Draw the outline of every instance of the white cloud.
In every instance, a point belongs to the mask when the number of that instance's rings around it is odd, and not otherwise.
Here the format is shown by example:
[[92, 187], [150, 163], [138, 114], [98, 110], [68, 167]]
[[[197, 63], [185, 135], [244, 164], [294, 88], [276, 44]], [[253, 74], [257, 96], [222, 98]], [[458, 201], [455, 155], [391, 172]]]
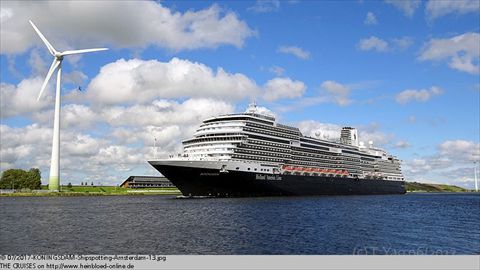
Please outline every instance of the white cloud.
[[[81, 128], [86, 128], [90, 127], [94, 123], [98, 121], [97, 115], [91, 110], [91, 108], [84, 105], [72, 104], [68, 104], [62, 107], [61, 117], [62, 127], [66, 128], [73, 127]], [[50, 117], [47, 121], [51, 123], [53, 116], [53, 112], [51, 112]]]
[[282, 98], [294, 98], [301, 97], [305, 92], [307, 88], [303, 82], [299, 81], [294, 81], [289, 78], [275, 78], [270, 80], [265, 84], [264, 89], [265, 89], [264, 98], [269, 101], [276, 100]]
[[27, 21], [32, 19], [51, 43], [59, 50], [74, 48], [97, 46], [112, 46], [118, 48], [144, 48], [151, 45], [167, 48], [174, 51], [202, 48], [213, 48], [223, 45], [243, 46], [245, 40], [255, 34], [244, 21], [240, 20], [234, 12], [224, 10], [217, 5], [213, 5], [208, 8], [196, 11], [175, 12], [159, 3], [151, 1], [105, 1], [101, 2], [75, 1], [44, 1], [28, 3], [24, 2], [7, 1], [2, 3], [1, 12], [1, 28], [0, 33], [2, 37], [0, 46], [2, 54], [16, 54], [23, 53], [34, 44], [40, 44], [44, 46]]
[[443, 90], [435, 86], [433, 86], [429, 89], [424, 89], [418, 90], [412, 89], [408, 89], [401, 92], [396, 96], [396, 101], [401, 104], [405, 104], [412, 101], [425, 102], [432, 98], [433, 97], [439, 95], [443, 93]]
[[[439, 173], [443, 178], [453, 180], [449, 183], [461, 186], [472, 189], [474, 188], [475, 179], [474, 178], [474, 172], [473, 163], [472, 166], [467, 166], [455, 169], [452, 169], [447, 171], [443, 171]], [[477, 174], [478, 172], [478, 166], [477, 168]]]
[[70, 83], [76, 85], [76, 86], [80, 86], [88, 79], [87, 75], [80, 71], [76, 70], [73, 71], [68, 73], [63, 73], [62, 71], [62, 83]]
[[432, 171], [437, 170], [446, 166], [449, 166], [450, 161], [448, 159], [435, 157], [437, 158], [428, 158], [422, 157], [424, 158], [415, 158], [412, 160], [406, 161], [403, 167], [405, 168], [405, 172], [404, 173], [408, 175], [422, 175]]
[[410, 37], [404, 37], [400, 38], [396, 38], [392, 39], [392, 43], [394, 44], [397, 49], [401, 50], [405, 50], [409, 48], [414, 42], [412, 38]]
[[[342, 126], [336, 124], [326, 123], [321, 123], [317, 121], [310, 120], [306, 120], [298, 123], [297, 125], [303, 135], [321, 139], [324, 139], [334, 141], [339, 141], [341, 132]], [[359, 125], [357, 128], [359, 132], [359, 139], [364, 142], [373, 141], [375, 146], [385, 146], [392, 142], [394, 136], [380, 131], [378, 125], [374, 124], [369, 125]]]
[[285, 73], [285, 69], [281, 67], [277, 66], [273, 66], [269, 68], [269, 71], [273, 73], [277, 76], [281, 76]]
[[361, 39], [358, 44], [358, 48], [361, 50], [365, 51], [374, 50], [378, 52], [385, 52], [389, 50], [389, 47], [387, 42], [377, 37], [373, 36], [369, 38]]
[[471, 32], [445, 39], [431, 39], [424, 47], [418, 59], [422, 61], [430, 60], [435, 61], [448, 60], [450, 68], [473, 74], [480, 74], [480, 68], [479, 64], [480, 58], [480, 34]]
[[[234, 112], [233, 106], [226, 102], [207, 99], [189, 99], [182, 103], [164, 100], [156, 100], [150, 105], [138, 105], [130, 107], [101, 107], [91, 108], [76, 104], [69, 104], [63, 107], [62, 115], [67, 123], [61, 133], [61, 178], [76, 183], [87, 180], [104, 181], [109, 180], [105, 184], [119, 184], [122, 178], [134, 173], [142, 173], [146, 171], [150, 174], [154, 173], [146, 162], [149, 158], [153, 158], [153, 138], [157, 136], [158, 157], [166, 157], [170, 154], [181, 152], [181, 140], [190, 137], [202, 120], [211, 116]], [[48, 170], [50, 162], [51, 141], [52, 137], [51, 127], [35, 124], [26, 127], [14, 128], [4, 125], [0, 125], [0, 139], [1, 143], [0, 156], [1, 161], [0, 169], [40, 167], [44, 179], [48, 179]], [[76, 131], [77, 127], [83, 122], [87, 125], [88, 119], [78, 119], [85, 114], [81, 112], [86, 110], [88, 118], [93, 117], [95, 122], [103, 123], [102, 130], [94, 132], [95, 136]]]
[[37, 143], [41, 143], [44, 141], [51, 140], [51, 129], [39, 126], [38, 124], [33, 124], [22, 128], [13, 128], [6, 125], [0, 125], [0, 132], [2, 136], [0, 136], [2, 148], [3, 149], [21, 146], [22, 145], [31, 145]]
[[[263, 86], [259, 86], [245, 75], [238, 73], [229, 73], [220, 68], [215, 71], [205, 65], [184, 60], [174, 58], [168, 62], [160, 62], [156, 60], [141, 60], [137, 59], [127, 60], [121, 59], [102, 67], [99, 74], [93, 78], [85, 91], [72, 90], [63, 97], [63, 104], [61, 122], [62, 126], [76, 130], [83, 130], [91, 127], [96, 124], [124, 125], [128, 123], [159, 124], [159, 117], [144, 118], [144, 114], [159, 116], [158, 112], [171, 107], [179, 107], [177, 102], [164, 100], [168, 98], [191, 98], [184, 102], [193, 108], [202, 108], [209, 116], [212, 111], [211, 107], [216, 109], [214, 113], [234, 110], [229, 102], [250, 98], [264, 98], [271, 101], [283, 98], [292, 98], [301, 97], [306, 90], [306, 86], [303, 82], [286, 78], [273, 78], [266, 82]], [[1, 83], [2, 118], [22, 115], [44, 125], [52, 125], [53, 106], [52, 91], [47, 89], [43, 98], [37, 103], [36, 97], [42, 81], [41, 76], [30, 79], [24, 79], [18, 86]], [[72, 71], [69, 76], [71, 83], [79, 84], [87, 78], [82, 72]], [[186, 115], [175, 111], [172, 115], [161, 115], [167, 119], [178, 119]], [[200, 111], [194, 111], [187, 108], [182, 110], [198, 117], [206, 115]], [[194, 118], [199, 122], [203, 119]]]
[[322, 123], [312, 120], [306, 120], [298, 123], [298, 127], [303, 135], [321, 139], [331, 140], [335, 141], [340, 139], [340, 132], [342, 127], [336, 124]]
[[472, 141], [460, 140], [448, 140], [440, 144], [438, 148], [441, 155], [449, 157], [449, 159], [468, 162], [479, 161], [480, 159], [480, 143], [476, 143]]
[[458, 184], [469, 188], [473, 188], [473, 161], [479, 161], [480, 157], [480, 144], [472, 141], [460, 140], [448, 140], [441, 143], [437, 146], [437, 151], [432, 155], [419, 157], [405, 162], [403, 168], [404, 173], [410, 180], [414, 180], [428, 178], [435, 178], [440, 180], [436, 182], [444, 182], [454, 184]]
[[141, 60], [137, 59], [127, 60], [121, 59], [102, 67], [99, 74], [91, 80], [86, 93], [87, 98], [93, 102], [107, 104], [132, 103], [146, 103], [158, 98], [207, 97], [234, 100], [255, 96], [259, 93], [259, 89], [255, 82], [239, 72], [234, 74], [225, 72], [222, 68], [218, 68], [216, 72], [207, 66], [200, 63], [174, 58], [168, 62], [160, 62], [156, 60]]
[[295, 56], [300, 59], [306, 60], [310, 58], [310, 52], [307, 51], [297, 46], [282, 46], [277, 49], [277, 52], [281, 53], [290, 54]]
[[63, 140], [64, 142], [62, 150], [62, 154], [65, 156], [72, 157], [78, 156], [83, 157], [89, 157], [98, 153], [98, 150], [103, 146], [105, 147], [108, 143], [105, 141], [92, 138], [90, 135], [85, 134], [73, 133], [68, 132], [65, 134], [61, 134], [64, 136]]
[[139, 104], [128, 107], [120, 106], [108, 107], [103, 109], [99, 112], [101, 120], [112, 126], [145, 126], [152, 125], [156, 126], [173, 125], [196, 125], [206, 118], [211, 116], [233, 112], [234, 109], [232, 105], [226, 102], [210, 99], [188, 99], [182, 103], [178, 103], [174, 101], [162, 100], [156, 100], [148, 105], [141, 105]]
[[116, 145], [111, 145], [106, 147], [99, 150], [97, 155], [93, 159], [98, 162], [99, 165], [105, 165], [110, 164], [109, 160], [110, 161], [118, 160], [118, 157], [121, 157], [122, 162], [118, 164], [137, 164], [142, 163], [146, 161], [145, 157], [135, 149], [126, 146]]
[[414, 42], [411, 37], [406, 36], [399, 38], [393, 38], [388, 41], [382, 39], [374, 36], [370, 36], [372, 37], [361, 39], [357, 44], [357, 48], [363, 51], [367, 51], [388, 52], [403, 51], [409, 48]]
[[364, 24], [370, 25], [374, 25], [377, 24], [377, 20], [375, 15], [374, 13], [369, 11], [366, 16], [364, 22]]
[[215, 71], [203, 64], [174, 58], [167, 62], [160, 62], [156, 60], [143, 60], [135, 59], [127, 60], [121, 59], [102, 67], [99, 74], [92, 79], [84, 95], [79, 93], [70, 94], [68, 98], [74, 100], [80, 100], [86, 98], [96, 104], [120, 104], [147, 103], [156, 99], [189, 97], [194, 98], [212, 98], [233, 101], [262, 96], [269, 101], [281, 98], [293, 98], [302, 96], [307, 88], [303, 82], [286, 78], [274, 78], [266, 82], [263, 87], [258, 86], [255, 81], [240, 73], [229, 73], [220, 68]]
[[407, 148], [411, 147], [410, 143], [409, 142], [404, 140], [399, 140], [401, 141], [396, 142], [394, 146], [396, 148]]
[[[392, 145], [395, 135], [390, 133], [386, 133], [382, 131], [381, 130], [381, 126], [377, 123], [373, 122], [367, 125], [361, 125], [357, 126], [357, 127], [359, 131], [359, 140], [365, 142], [367, 145], [367, 142], [371, 141], [373, 142], [375, 147], [383, 147]], [[391, 153], [394, 154], [396, 153]]]
[[0, 85], [0, 90], [1, 118], [6, 118], [12, 116], [23, 115], [43, 109], [53, 104], [53, 100], [51, 91], [48, 91], [48, 87], [39, 101], [36, 100], [44, 78], [36, 77], [22, 80], [17, 86], [1, 82]]
[[321, 84], [321, 88], [326, 91], [336, 104], [340, 105], [341, 106], [349, 105], [352, 101], [349, 97], [351, 89], [347, 86], [337, 82], [333, 81], [325, 81]]
[[41, 57], [39, 52], [38, 49], [34, 49], [30, 52], [30, 56], [28, 60], [28, 63], [32, 70], [32, 74], [35, 76], [37, 75], [44, 76], [47, 74], [48, 68], [46, 63], [42, 57]]
[[[14, 167], [27, 169], [33, 167], [41, 167], [44, 169], [48, 168], [50, 161], [52, 133], [52, 129], [36, 124], [15, 128], [4, 125], [0, 126], [1, 143], [0, 158], [2, 161], [1, 170]], [[61, 134], [61, 151], [62, 166], [80, 166], [84, 163], [78, 163], [71, 160], [77, 157], [81, 157], [86, 158], [97, 153], [98, 149], [107, 144], [105, 140], [92, 138], [90, 135], [76, 133], [69, 130], [63, 130]], [[46, 177], [46, 171], [43, 169], [43, 176]]]
[[[102, 121], [97, 113], [93, 111], [91, 107], [85, 105], [79, 104], [64, 104], [61, 108], [61, 114], [60, 121], [62, 129], [77, 130], [85, 130], [90, 129], [93, 125]], [[53, 107], [50, 109], [36, 112], [32, 112], [29, 116], [33, 121], [40, 124], [43, 126], [53, 127], [54, 112]]]
[[404, 15], [408, 17], [412, 17], [417, 8], [420, 6], [421, 2], [420, 0], [385, 0], [386, 3], [392, 5], [396, 8], [400, 10]]
[[257, 104], [257, 108], [256, 108], [259, 113], [262, 114], [268, 115], [273, 117], [277, 119], [278, 119], [276, 113], [265, 107], [261, 106], [258, 106]]
[[429, 20], [433, 20], [440, 17], [451, 14], [459, 14], [459, 15], [468, 13], [473, 12], [478, 12], [480, 9], [480, 2], [477, 0], [443, 0], [439, 1], [431, 0], [426, 3], [425, 12]]
[[249, 11], [251, 11], [257, 13], [267, 13], [271, 12], [278, 11], [280, 7], [280, 1], [278, 0], [257, 0], [254, 5], [246, 9]]

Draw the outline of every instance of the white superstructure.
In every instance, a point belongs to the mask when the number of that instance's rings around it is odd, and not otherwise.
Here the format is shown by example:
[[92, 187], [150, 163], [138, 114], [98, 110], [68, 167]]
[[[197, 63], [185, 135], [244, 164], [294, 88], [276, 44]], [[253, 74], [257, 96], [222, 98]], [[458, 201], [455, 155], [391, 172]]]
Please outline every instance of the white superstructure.
[[404, 180], [400, 167], [400, 160], [379, 148], [374, 147], [372, 142], [366, 148], [359, 140], [357, 130], [348, 126], [341, 130], [341, 142], [336, 142], [304, 136], [300, 132], [298, 128], [277, 123], [274, 117], [260, 112], [254, 103], [243, 113], [217, 116], [204, 120], [192, 138], [183, 141], [184, 151], [176, 160], [191, 161], [203, 161], [207, 163], [219, 161], [226, 166], [239, 170], [257, 171], [298, 175], [348, 177], [366, 179]]

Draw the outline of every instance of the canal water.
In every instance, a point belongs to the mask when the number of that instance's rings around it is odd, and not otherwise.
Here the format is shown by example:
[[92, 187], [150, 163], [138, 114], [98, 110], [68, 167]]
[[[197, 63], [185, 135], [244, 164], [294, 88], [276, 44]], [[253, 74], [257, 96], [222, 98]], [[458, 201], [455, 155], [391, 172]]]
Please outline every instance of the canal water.
[[403, 195], [282, 197], [206, 199], [180, 199], [170, 195], [132, 196], [39, 197], [0, 197], [0, 254], [220, 254], [316, 254], [320, 255], [343, 254], [480, 254], [480, 195], [472, 193], [450, 194], [414, 193]]

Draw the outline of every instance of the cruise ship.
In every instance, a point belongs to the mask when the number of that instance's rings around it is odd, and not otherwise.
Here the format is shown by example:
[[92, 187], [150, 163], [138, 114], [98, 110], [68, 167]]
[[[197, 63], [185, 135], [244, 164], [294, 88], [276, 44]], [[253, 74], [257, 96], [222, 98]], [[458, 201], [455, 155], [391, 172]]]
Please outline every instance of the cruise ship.
[[381, 149], [374, 146], [372, 142], [365, 144], [359, 141], [357, 129], [350, 127], [341, 128], [340, 141], [305, 136], [295, 127], [278, 123], [272, 115], [263, 112], [252, 102], [244, 113], [222, 115], [206, 119], [195, 132], [192, 138], [183, 141], [183, 153], [171, 156], [166, 159], [159, 159], [147, 161], [167, 178], [186, 196], [233, 197], [268, 196], [336, 195], [391, 194], [402, 194], [406, 193], [404, 178], [401, 172], [400, 160]]

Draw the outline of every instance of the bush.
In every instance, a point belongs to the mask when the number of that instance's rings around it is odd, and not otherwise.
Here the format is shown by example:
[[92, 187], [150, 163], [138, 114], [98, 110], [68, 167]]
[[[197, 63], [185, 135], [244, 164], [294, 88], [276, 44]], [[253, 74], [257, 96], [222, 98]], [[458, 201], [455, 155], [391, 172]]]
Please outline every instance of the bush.
[[28, 189], [32, 190], [41, 188], [41, 176], [40, 172], [38, 168], [33, 168], [27, 171], [20, 169], [10, 169], [3, 172], [0, 181], [0, 189]]

